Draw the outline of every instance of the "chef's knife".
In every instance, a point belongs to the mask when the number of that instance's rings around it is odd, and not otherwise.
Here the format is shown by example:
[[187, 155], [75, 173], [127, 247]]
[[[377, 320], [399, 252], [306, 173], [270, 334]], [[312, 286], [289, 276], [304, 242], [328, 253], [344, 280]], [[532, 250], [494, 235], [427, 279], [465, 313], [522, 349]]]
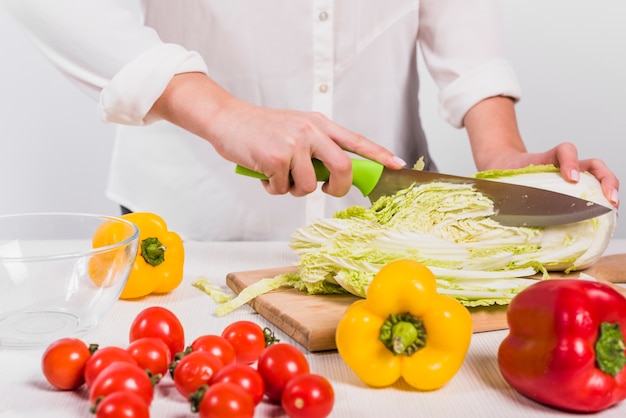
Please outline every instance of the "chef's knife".
[[[373, 202], [384, 195], [393, 195], [398, 191], [412, 185], [433, 182], [446, 182], [459, 184], [471, 184], [475, 189], [491, 199], [494, 203], [495, 214], [491, 218], [502, 224], [509, 226], [528, 226], [539, 227], [572, 223], [597, 217], [611, 211], [612, 209], [596, 203], [568, 195], [538, 188], [495, 181], [408, 169], [393, 170], [371, 160], [352, 159], [353, 177], [353, 185]], [[318, 181], [328, 181], [330, 173], [318, 159], [312, 159]], [[243, 175], [266, 180], [267, 176], [237, 165], [236, 172]]]

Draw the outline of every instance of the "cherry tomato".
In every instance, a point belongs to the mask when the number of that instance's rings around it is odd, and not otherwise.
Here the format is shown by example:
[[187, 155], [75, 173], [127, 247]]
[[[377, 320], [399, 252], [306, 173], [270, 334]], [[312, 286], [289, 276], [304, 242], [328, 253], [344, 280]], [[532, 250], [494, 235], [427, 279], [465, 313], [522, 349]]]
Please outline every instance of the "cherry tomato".
[[281, 403], [284, 410], [290, 418], [326, 418], [330, 413], [334, 405], [334, 391], [332, 386], [327, 379], [322, 376], [315, 374], [307, 373], [293, 377], [286, 385], [282, 394]]
[[133, 365], [137, 365], [137, 363], [131, 354], [126, 350], [120, 347], [114, 346], [108, 346], [106, 347], [100, 348], [92, 354], [91, 358], [86, 362], [84, 373], [85, 380], [88, 387], [92, 386], [94, 381], [101, 372], [110, 365], [117, 362], [125, 362]]
[[238, 321], [230, 324], [222, 331], [222, 337], [229, 341], [235, 350], [236, 358], [236, 362], [246, 364], [251, 364], [258, 360], [260, 355], [266, 347], [265, 336], [263, 329], [256, 323], [249, 321]]
[[283, 390], [288, 381], [298, 375], [310, 372], [308, 361], [302, 352], [294, 346], [286, 343], [272, 344], [264, 350], [258, 360], [257, 369], [263, 378], [265, 385], [265, 393], [271, 401], [280, 403]]
[[264, 396], [265, 386], [263, 379], [258, 371], [252, 367], [248, 365], [238, 363], [234, 363], [226, 366], [216, 373], [209, 383], [212, 385], [221, 382], [227, 382], [234, 383], [242, 387], [252, 398], [255, 405], [258, 405]]
[[109, 394], [98, 402], [95, 411], [95, 418], [148, 418], [150, 417], [148, 405], [142, 397], [134, 393], [126, 391], [122, 391]]
[[51, 343], [44, 352], [41, 365], [43, 374], [50, 384], [59, 389], [64, 390], [74, 390], [85, 384], [84, 375], [85, 366], [91, 355], [90, 347], [81, 340], [73, 338], [64, 338]]
[[153, 306], [143, 310], [136, 316], [131, 325], [129, 336], [130, 342], [145, 337], [161, 338], [168, 346], [172, 360], [177, 353], [181, 352], [185, 349], [184, 330], [180, 321], [174, 313], [167, 309], [159, 306]]
[[164, 376], [168, 371], [168, 367], [172, 360], [171, 354], [168, 346], [163, 340], [156, 338], [144, 337], [131, 342], [127, 348], [127, 350], [132, 356], [140, 367], [145, 370], [149, 370], [154, 375], [159, 375]]
[[139, 395], [147, 405], [150, 405], [154, 396], [153, 382], [146, 372], [136, 365], [122, 362], [116, 362], [107, 367], [98, 375], [90, 389], [89, 399], [91, 404], [95, 405], [98, 399], [116, 392], [130, 392]]
[[207, 352], [197, 351], [186, 355], [179, 360], [174, 370], [173, 377], [175, 386], [179, 393], [187, 400], [192, 393], [197, 391], [200, 386], [208, 384], [211, 379], [223, 366], [220, 360], [216, 357]]
[[205, 351], [210, 353], [221, 360], [224, 366], [235, 363], [236, 357], [235, 349], [230, 342], [220, 335], [203, 335], [194, 340], [191, 345], [192, 351]]
[[233, 383], [225, 382], [221, 382], [210, 386], [203, 396], [198, 407], [199, 418], [252, 418], [254, 415], [255, 404], [249, 394], [241, 387]]

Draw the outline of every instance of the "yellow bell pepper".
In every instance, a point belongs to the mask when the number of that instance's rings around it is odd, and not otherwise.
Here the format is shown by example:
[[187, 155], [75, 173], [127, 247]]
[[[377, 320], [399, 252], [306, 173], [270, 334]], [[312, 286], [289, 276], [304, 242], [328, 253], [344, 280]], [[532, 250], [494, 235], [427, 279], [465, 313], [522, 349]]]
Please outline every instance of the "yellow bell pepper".
[[368, 289], [366, 298], [355, 302], [349, 307], [339, 323], [336, 332], [336, 346], [341, 357], [363, 382], [374, 387], [388, 386], [402, 378], [411, 386], [419, 390], [434, 390], [443, 386], [457, 373], [465, 358], [472, 335], [472, 321], [469, 311], [459, 302], [451, 297], [437, 293], [435, 276], [425, 265], [411, 260], [399, 260], [386, 264], [373, 279]]
[[[124, 215], [121, 217], [135, 224], [139, 230], [139, 247], [128, 281], [120, 295], [120, 299], [132, 299], [141, 297], [154, 293], [168, 293], [177, 287], [183, 280], [184, 249], [182, 239], [176, 232], [168, 231], [165, 221], [157, 215], [149, 212], [138, 212]], [[100, 227], [95, 233], [92, 241], [94, 248], [109, 245], [120, 240], [118, 236], [121, 231], [114, 223], [107, 224]], [[91, 262], [90, 269], [94, 278], [99, 276], [98, 269], [102, 270], [103, 267]]]

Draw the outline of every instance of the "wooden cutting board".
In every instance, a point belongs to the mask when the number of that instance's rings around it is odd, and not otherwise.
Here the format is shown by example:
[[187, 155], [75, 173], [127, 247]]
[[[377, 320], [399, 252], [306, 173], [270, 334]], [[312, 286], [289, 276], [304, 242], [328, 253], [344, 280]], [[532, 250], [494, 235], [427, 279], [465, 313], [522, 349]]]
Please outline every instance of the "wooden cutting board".
[[[335, 340], [335, 330], [347, 307], [359, 298], [352, 295], [308, 295], [295, 289], [284, 287], [257, 297], [249, 303], [252, 308], [282, 331], [304, 346], [308, 350], [312, 352], [336, 349]], [[617, 254], [604, 257], [583, 272], [599, 281], [610, 284], [626, 296], [626, 288], [613, 284], [618, 283], [626, 283], [626, 254]], [[493, 306], [487, 307], [469, 308], [473, 321], [473, 332], [493, 331], [507, 328], [506, 316], [507, 306]], [[229, 273], [226, 278], [227, 285], [236, 293], [240, 293], [243, 289], [264, 278], [271, 278], [279, 274], [296, 270], [295, 266], [268, 269]], [[551, 274], [551, 277], [578, 277], [579, 271], [568, 276], [561, 274]]]

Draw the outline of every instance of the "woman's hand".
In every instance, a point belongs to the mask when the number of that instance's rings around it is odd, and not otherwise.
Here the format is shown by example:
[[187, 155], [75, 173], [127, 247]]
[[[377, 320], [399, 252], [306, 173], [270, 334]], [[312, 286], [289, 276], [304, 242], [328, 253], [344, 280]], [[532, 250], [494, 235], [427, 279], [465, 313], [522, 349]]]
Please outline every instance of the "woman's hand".
[[320, 113], [271, 109], [253, 105], [235, 98], [205, 75], [198, 73], [187, 73], [176, 75], [150, 111], [153, 115], [171, 122], [209, 141], [220, 155], [230, 161], [266, 175], [269, 180], [263, 182], [269, 194], [284, 194], [288, 192], [295, 196], [303, 196], [316, 190], [317, 182], [311, 159], [315, 158], [322, 161], [331, 174], [330, 179], [323, 187], [323, 191], [334, 196], [344, 196], [349, 190], [352, 183], [351, 162], [346, 150], [376, 161], [390, 168], [400, 168], [406, 164], [386, 149], [365, 138], [334, 123]]
[[591, 159], [579, 160], [577, 149], [572, 143], [564, 142], [544, 152], [536, 153], [528, 153], [518, 131], [513, 101], [505, 97], [493, 97], [482, 101], [469, 110], [464, 121], [469, 136], [476, 165], [479, 170], [520, 168], [531, 165], [553, 164], [559, 168], [565, 180], [571, 182], [578, 182], [580, 172], [589, 172], [599, 180], [605, 196], [616, 208], [619, 204], [619, 181], [613, 172], [600, 159]]
[[618, 193], [619, 185], [619, 181], [602, 160], [596, 159], [591, 159], [579, 160], [576, 146], [570, 143], [564, 142], [543, 153], [529, 154], [518, 158], [523, 161], [526, 160], [530, 164], [553, 164], [559, 168], [564, 178], [568, 181], [573, 182], [577, 182], [581, 171], [588, 172], [596, 177], [601, 183], [604, 194], [611, 203], [618, 208], [619, 200]]
[[483, 168], [485, 169], [496, 168], [517, 168], [524, 167], [531, 164], [537, 165], [548, 164], [553, 164], [559, 168], [563, 177], [568, 181], [574, 183], [579, 180], [580, 172], [588, 172], [593, 175], [600, 181], [605, 197], [617, 208], [619, 204], [619, 182], [616, 176], [606, 165], [602, 160], [596, 159], [591, 159], [579, 160], [577, 149], [572, 143], [564, 142], [547, 151], [540, 153], [534, 153], [520, 152], [516, 150], [509, 150], [509, 152], [501, 152], [498, 158], [493, 158], [490, 162], [493, 166]]

